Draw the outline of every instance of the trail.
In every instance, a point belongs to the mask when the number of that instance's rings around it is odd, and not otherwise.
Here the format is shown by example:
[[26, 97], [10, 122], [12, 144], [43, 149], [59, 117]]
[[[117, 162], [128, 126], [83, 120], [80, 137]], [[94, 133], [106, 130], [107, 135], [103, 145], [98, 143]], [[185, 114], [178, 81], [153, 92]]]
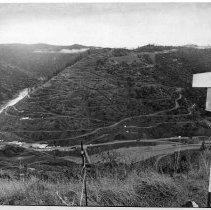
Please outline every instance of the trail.
[[[175, 142], [171, 142], [170, 140], [181, 140], [181, 138], [171, 137], [169, 138], [164, 138], [154, 139], [150, 139], [142, 140], [144, 139], [139, 140], [141, 139], [131, 140], [122, 140], [111, 142], [102, 143], [94, 144], [85, 145], [86, 148], [96, 147], [100, 146], [104, 146], [118, 144], [128, 143], [128, 144], [132, 142], [132, 143], [136, 142], [141, 143], [152, 143], [150, 142], [154, 143], [165, 142], [169, 144], [175, 144]], [[182, 139], [189, 139], [189, 137], [182, 137]]]
[[154, 157], [162, 155], [166, 154], [164, 155], [166, 156], [172, 154], [175, 152], [182, 151], [197, 149], [199, 149], [201, 145], [202, 144], [194, 144], [190, 145], [182, 145], [176, 146], [172, 145], [171, 147], [162, 149], [155, 149], [155, 148], [147, 152], [147, 151], [144, 153], [140, 154], [140, 157], [139, 155], [135, 162], [138, 162], [146, 160], [151, 158]]
[[[65, 116], [65, 117], [69, 115], [62, 114], [58, 114], [57, 112], [50, 111], [41, 106], [38, 107], [44, 111], [42, 112], [32, 112], [35, 114], [39, 113], [42, 114], [49, 114], [57, 116]], [[154, 102], [167, 100], [171, 100], [171, 97], [165, 97], [167, 98], [153, 99], [140, 99], [141, 102]], [[97, 108], [111, 107], [113, 106], [124, 105], [124, 103], [120, 104], [116, 104], [118, 103], [114, 104], [109, 104], [105, 105], [91, 106], [87, 107], [88, 109]], [[16, 112], [24, 114], [25, 111], [21, 110], [19, 110], [14, 106], [12, 106]], [[5, 114], [6, 115], [12, 117], [19, 117], [18, 115], [10, 114], [9, 114], [6, 109]], [[74, 111], [62, 111], [62, 113], [71, 113]], [[59, 102], [68, 101], [70, 100], [68, 99], [64, 100], [59, 100]], [[73, 106], [73, 110], [75, 108], [75, 109], [79, 107], [76, 106], [74, 107]], [[35, 103], [39, 103], [40, 101], [38, 102], [32, 102]], [[41, 102], [45, 102], [47, 101], [43, 101]], [[30, 115], [33, 116], [33, 114]], [[25, 116], [20, 116], [23, 117]], [[45, 116], [44, 118], [46, 118]]]
[[[83, 135], [77, 136], [73, 138], [67, 138], [64, 140], [83, 140], [85, 137], [86, 141], [88, 141], [92, 138], [96, 137], [97, 135], [98, 137], [100, 136], [107, 133], [113, 129], [113, 132], [115, 132], [114, 128], [115, 129], [117, 129], [117, 132], [120, 128], [121, 125], [121, 128], [124, 128], [124, 124], [131, 120], [142, 117], [150, 116], [151, 117], [155, 116], [159, 114], [164, 113], [168, 111], [172, 111], [177, 109], [180, 107], [178, 101], [179, 100], [183, 97], [182, 96], [180, 93], [177, 99], [175, 99], [175, 105], [173, 108], [160, 111], [150, 114], [146, 115], [142, 115], [134, 116], [122, 119], [121, 121], [116, 122], [113, 124], [109, 126], [97, 128], [97, 129], [89, 133]], [[182, 115], [174, 115], [177, 116], [188, 116], [190, 113]], [[47, 140], [43, 142], [56, 141], [56, 139], [52, 140]], [[167, 116], [168, 115], [163, 115], [165, 116]], [[158, 115], [161, 116], [163, 116], [162, 115]], [[172, 116], [171, 114], [170, 116]]]
[[[28, 114], [27, 116], [21, 116], [22, 118], [25, 117], [32, 117], [30, 120], [37, 119], [45, 119], [62, 118], [77, 118], [71, 116], [62, 114], [58, 114], [54, 112], [49, 112], [47, 109], [46, 112], [34, 112], [34, 114], [38, 113], [43, 114], [47, 114], [54, 115], [56, 116], [44, 117], [46, 116], [37, 117], [33, 117], [33, 113], [32, 115]], [[112, 100], [100, 91], [97, 89], [92, 88], [96, 91], [100, 93], [99, 94], [103, 95], [111, 104], [109, 105], [112, 109], [112, 106], [114, 106], [114, 104], [112, 104]], [[182, 97], [182, 95], [180, 94], [178, 99], [177, 99], [175, 107], [174, 107], [171, 109], [165, 111], [170, 111], [179, 108], [179, 105], [177, 101], [181, 99]], [[170, 99], [171, 98], [164, 98], [162, 99], [147, 99], [143, 100], [143, 102], [148, 101], [153, 101], [153, 102]], [[6, 115], [12, 117], [19, 117], [19, 116], [11, 114], [8, 113], [6, 109], [5, 114]], [[65, 101], [69, 101], [69, 99], [65, 99], [67, 100], [61, 100], [59, 101], [60, 103]], [[14, 108], [15, 109], [19, 112], [23, 113], [24, 111], [21, 110], [21, 111]], [[41, 101], [37, 101], [39, 102], [30, 102], [33, 103], [38, 103], [43, 102]], [[118, 112], [118, 110], [115, 109], [113, 110]], [[161, 114], [164, 111], [160, 111]], [[95, 119], [93, 120], [97, 120], [99, 121], [101, 120]], [[88, 107], [91, 108], [92, 108], [92, 106]], [[42, 101], [44, 102], [46, 102], [46, 101]], [[159, 114], [159, 113], [160, 112], [156, 113]], [[98, 107], [97, 105], [96, 107]], [[106, 105], [105, 107], [107, 107]], [[44, 109], [43, 107], [42, 109]]]
[[[45, 140], [40, 142], [40, 143], [45, 142], [43, 143], [54, 141], [64, 141], [75, 140], [80, 139], [81, 140], [85, 138], [87, 143], [90, 143], [96, 140], [96, 138], [100, 138], [103, 135], [108, 134], [109, 136], [109, 130], [114, 129], [119, 126], [125, 130], [127, 129], [134, 128], [134, 125], [133, 127], [127, 126], [125, 129], [124, 124], [124, 123], [130, 120], [142, 117], [152, 117], [157, 115], [162, 116], [176, 116], [174, 117], [182, 116], [186, 116], [191, 115], [191, 111], [189, 108], [189, 112], [188, 114], [178, 115], [159, 115], [159, 114], [178, 109], [180, 107], [178, 102], [182, 97], [182, 96], [180, 93], [177, 99], [175, 99], [175, 106], [170, 109], [168, 109], [156, 112], [151, 114], [145, 115], [134, 116], [122, 119], [122, 120], [113, 124], [109, 126], [103, 127], [98, 128], [94, 130], [92, 129], [85, 129], [87, 130], [93, 130], [89, 133], [70, 138], [48, 139]], [[137, 128], [147, 129], [155, 127], [162, 124], [169, 123], [178, 123], [180, 124], [189, 122], [190, 123], [192, 122], [190, 121], [177, 121], [171, 122], [167, 121], [169, 122], [162, 122], [153, 124], [155, 125], [139, 127]], [[49, 130], [30, 131], [24, 130], [22, 131], [19, 130], [15, 131], [7, 131], [10, 132], [31, 132], [35, 133], [48, 132], [58, 132], [75, 131], [73, 130], [51, 131]], [[80, 118], [83, 119], [88, 119], [86, 118]], [[52, 119], [52, 117], [48, 117], [51, 119]], [[43, 119], [45, 118], [43, 117], [41, 118]], [[36, 118], [39, 119], [41, 119], [40, 118]], [[85, 130], [84, 129], [80, 129], [83, 130]], [[96, 135], [96, 137], [93, 136]]]

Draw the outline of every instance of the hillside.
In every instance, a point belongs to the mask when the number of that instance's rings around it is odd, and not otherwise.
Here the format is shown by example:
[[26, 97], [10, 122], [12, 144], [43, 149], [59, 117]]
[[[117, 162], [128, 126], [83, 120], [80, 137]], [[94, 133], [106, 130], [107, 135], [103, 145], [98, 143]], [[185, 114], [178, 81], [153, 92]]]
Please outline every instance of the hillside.
[[[188, 136], [197, 131], [198, 127], [196, 120], [192, 114], [191, 108], [196, 102], [198, 113], [202, 107], [203, 109], [206, 90], [191, 90], [192, 74], [198, 72], [190, 63], [184, 54], [182, 50], [164, 53], [162, 51], [154, 53], [156, 61], [152, 62], [149, 54], [143, 52], [127, 51], [126, 55], [116, 56], [116, 51], [111, 49], [93, 50], [90, 54], [74, 65], [67, 68], [54, 77], [44, 86], [31, 94], [30, 97], [22, 101], [15, 106], [8, 109], [1, 118], [1, 129], [6, 131], [15, 133], [19, 137], [23, 137], [24, 141], [37, 142], [37, 141], [60, 145], [72, 145], [79, 144], [82, 139], [87, 142], [103, 142], [122, 139], [155, 138], [171, 137], [179, 135], [184, 136]], [[200, 98], [193, 97], [200, 94]], [[169, 132], [162, 132], [167, 129]], [[208, 71], [205, 67], [203, 71]]]
[[18, 67], [24, 69], [30, 74], [39, 77], [46, 77], [52, 75], [54, 72], [62, 69], [74, 60], [76, 55], [78, 52], [74, 53], [70, 52], [61, 51], [62, 49], [71, 50], [89, 49], [89, 48], [81, 45], [63, 46], [58, 46], [42, 44], [34, 44], [30, 45], [22, 44], [0, 44], [0, 61], [2, 61]]
[[21, 90], [25, 88], [33, 86], [37, 82], [38, 82], [35, 78], [31, 76], [24, 70], [6, 63], [0, 62], [0, 105], [6, 100], [11, 99], [14, 95], [14, 94], [18, 93], [18, 90]]
[[[209, 114], [204, 111], [206, 93], [206, 89], [192, 89], [192, 74], [209, 71], [209, 56], [211, 56], [211, 50], [197, 49], [192, 49], [185, 47], [166, 47], [149, 45], [134, 50], [105, 48], [91, 49], [73, 62], [62, 54], [61, 58], [69, 63], [64, 69], [54, 72], [47, 82], [43, 83], [30, 92], [28, 96], [13, 106], [9, 107], [0, 114], [0, 155], [1, 159], [0, 164], [3, 171], [3, 179], [8, 178], [20, 185], [20, 174], [24, 175], [26, 188], [23, 192], [31, 192], [34, 188], [28, 184], [29, 180], [41, 180], [42, 185], [49, 185], [45, 188], [50, 200], [45, 201], [41, 198], [31, 198], [29, 193], [26, 201], [22, 198], [1, 198], [5, 203], [16, 202], [18, 205], [36, 203], [57, 205], [63, 203], [51, 189], [57, 189], [57, 183], [68, 182], [69, 186], [74, 186], [75, 201], [67, 201], [79, 206], [79, 194], [78, 190], [81, 179], [81, 168], [80, 143], [83, 141], [87, 159], [91, 164], [91, 171], [88, 176], [90, 194], [94, 193], [92, 187], [99, 186], [98, 194], [103, 200], [96, 200], [94, 194], [89, 202], [93, 205], [109, 206], [125, 204], [120, 195], [118, 201], [108, 200], [103, 196], [112, 193], [122, 194], [115, 187], [121, 182], [121, 190], [133, 183], [128, 193], [132, 193], [137, 198], [132, 201], [126, 195], [127, 205], [150, 206], [177, 206], [190, 197], [195, 199], [204, 207], [205, 199], [201, 200], [197, 197], [204, 193], [204, 183], [208, 180], [206, 173], [207, 169], [202, 167], [201, 162], [210, 161], [209, 150]], [[13, 70], [15, 76], [16, 70], [22, 80], [34, 77], [37, 78], [42, 68], [33, 73], [22, 66]], [[157, 186], [164, 186], [164, 192], [156, 191], [155, 200], [151, 198], [146, 201], [141, 196], [139, 190], [143, 189], [150, 195]], [[112, 190], [108, 192], [102, 184], [105, 180], [109, 181], [114, 175], [116, 178]], [[56, 49], [41, 44], [39, 50], [46, 50], [40, 54], [51, 56]], [[197, 191], [189, 189], [195, 179], [200, 180], [200, 187], [196, 185]], [[203, 140], [207, 147], [207, 156], [205, 157], [201, 147]], [[174, 188], [183, 182], [185, 173], [190, 175], [185, 178], [187, 185]], [[146, 177], [156, 181], [151, 184], [146, 181]], [[185, 199], [179, 196], [181, 191], [185, 191]], [[159, 196], [159, 193], [166, 193], [162, 200]], [[67, 193], [65, 188], [65, 192], [58, 188], [59, 193]], [[1, 80], [9, 84], [10, 80]], [[41, 193], [39, 188], [35, 195]], [[13, 74], [7, 76], [12, 79]], [[204, 58], [203, 64], [199, 61]], [[203, 170], [204, 177], [200, 176]], [[139, 183], [141, 179], [143, 182], [140, 186]], [[17, 195], [12, 191], [13, 197]], [[8, 71], [2, 71], [5, 75]], [[11, 65], [6, 68], [12, 69]], [[159, 199], [159, 203], [154, 202]], [[186, 164], [185, 168], [182, 161]]]
[[[57, 46], [41, 44], [28, 45], [22, 44], [1, 44], [0, 49], [0, 105], [5, 101], [12, 98], [16, 94], [24, 88], [33, 87], [47, 80], [56, 74], [67, 66], [75, 63], [88, 48], [84, 46], [79, 45], [65, 46]], [[68, 49], [65, 51], [61, 49], [63, 49]]]

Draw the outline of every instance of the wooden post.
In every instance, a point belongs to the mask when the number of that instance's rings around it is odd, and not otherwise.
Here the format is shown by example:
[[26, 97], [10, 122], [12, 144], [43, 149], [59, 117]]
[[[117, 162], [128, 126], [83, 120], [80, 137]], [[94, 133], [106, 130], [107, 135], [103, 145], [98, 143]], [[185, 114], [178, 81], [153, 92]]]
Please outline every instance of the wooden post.
[[[83, 146], [83, 141], [81, 141], [81, 150], [82, 164], [83, 169], [82, 167], [82, 172], [84, 175], [84, 179], [83, 177], [84, 181], [83, 179], [84, 186], [82, 187], [84, 187], [85, 201], [85, 205], [88, 206], [87, 193], [86, 178], [86, 161], [85, 154]], [[82, 193], [83, 195], [83, 190]]]
[[22, 165], [21, 158], [19, 161], [19, 179], [22, 181], [24, 181], [24, 175], [25, 177], [24, 170], [24, 166]]
[[85, 158], [83, 146], [83, 142], [81, 140], [81, 151], [82, 163], [82, 167], [85, 167]]
[[208, 193], [207, 206], [209, 208], [211, 208], [211, 166], [210, 164], [210, 168], [209, 179], [209, 184]]

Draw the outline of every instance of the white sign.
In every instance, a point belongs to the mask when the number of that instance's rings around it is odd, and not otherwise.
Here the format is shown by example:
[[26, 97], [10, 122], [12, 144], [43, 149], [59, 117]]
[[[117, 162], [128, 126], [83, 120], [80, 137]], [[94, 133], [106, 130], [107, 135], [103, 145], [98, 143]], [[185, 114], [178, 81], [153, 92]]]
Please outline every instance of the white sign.
[[192, 86], [195, 87], [211, 87], [211, 72], [206, 72], [208, 73], [204, 73], [194, 74], [193, 77], [193, 81]]
[[211, 113], [211, 88], [208, 88], [207, 91], [206, 106], [206, 111], [210, 111]]
[[194, 74], [193, 77], [193, 81], [192, 86], [195, 87], [205, 87], [207, 88], [207, 92], [206, 107], [206, 111], [210, 111], [211, 113], [211, 72], [206, 72], [208, 73], [204, 73]]

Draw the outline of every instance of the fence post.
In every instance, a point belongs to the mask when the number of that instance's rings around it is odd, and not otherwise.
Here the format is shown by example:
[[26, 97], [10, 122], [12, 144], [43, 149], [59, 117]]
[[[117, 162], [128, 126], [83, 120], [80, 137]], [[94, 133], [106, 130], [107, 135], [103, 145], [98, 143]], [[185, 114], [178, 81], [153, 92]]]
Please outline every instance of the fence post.
[[210, 169], [209, 178], [209, 182], [208, 193], [207, 206], [209, 209], [211, 206], [211, 163], [210, 165]]
[[[83, 146], [83, 141], [81, 141], [81, 149], [82, 165], [83, 169], [82, 167], [82, 173], [84, 174], [83, 179], [82, 193], [81, 196], [81, 202], [82, 204], [83, 194], [84, 193], [85, 193], [85, 205], [88, 206], [87, 194], [86, 179], [86, 163], [85, 152]], [[83, 190], [84, 188], [84, 191]]]

